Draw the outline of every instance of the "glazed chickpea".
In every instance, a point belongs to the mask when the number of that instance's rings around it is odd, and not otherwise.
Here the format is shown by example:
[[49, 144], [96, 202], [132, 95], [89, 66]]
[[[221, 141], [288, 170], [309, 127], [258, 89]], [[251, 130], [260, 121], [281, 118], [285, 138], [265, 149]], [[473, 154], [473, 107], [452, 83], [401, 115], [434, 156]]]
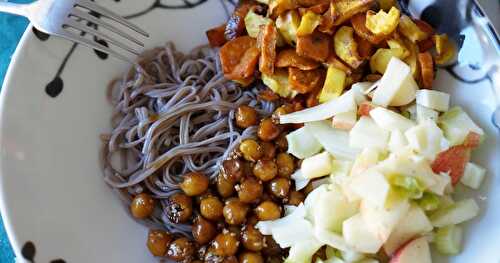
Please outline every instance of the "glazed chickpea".
[[283, 261], [282, 257], [280, 256], [268, 256], [270, 257], [266, 257], [265, 262], [268, 263], [282, 263]]
[[207, 190], [209, 185], [209, 181], [208, 177], [198, 172], [193, 172], [185, 175], [184, 176], [183, 181], [180, 185], [180, 187], [186, 195], [190, 196], [194, 196], [199, 195], [203, 193]]
[[297, 206], [305, 200], [305, 195], [302, 193], [298, 191], [291, 191], [289, 195], [287, 204]]
[[226, 230], [216, 236], [212, 244], [213, 249], [214, 247], [214, 252], [216, 255], [223, 256], [231, 256], [235, 255], [237, 251], [239, 246], [239, 242], [235, 234]]
[[275, 139], [275, 143], [279, 150], [286, 152], [288, 149], [288, 142], [286, 138], [286, 134], [281, 134]]
[[259, 220], [255, 214], [252, 214], [251, 216], [247, 218], [246, 224], [248, 225], [252, 225], [252, 226], [256, 225], [259, 221]]
[[270, 160], [258, 160], [253, 169], [253, 173], [256, 177], [265, 182], [271, 180], [277, 176], [278, 172], [278, 167], [274, 161]]
[[217, 234], [217, 230], [215, 226], [209, 221], [205, 219], [201, 216], [198, 216], [194, 221], [194, 222], [192, 226], [192, 234], [195, 241], [199, 244], [205, 244], [212, 240], [216, 235]]
[[250, 252], [246, 251], [248, 252], [243, 252], [239, 257], [239, 263], [264, 263], [263, 257], [262, 257], [260, 253], [254, 252]]
[[209, 188], [207, 191], [200, 195], [198, 195], [193, 198], [195, 202], [196, 206], [198, 206], [200, 205], [202, 200], [208, 197], [216, 196], [216, 194]]
[[255, 109], [251, 107], [246, 105], [242, 105], [237, 108], [235, 117], [237, 126], [241, 128], [248, 128], [248, 127], [256, 125], [258, 121], [258, 115], [256, 110]]
[[201, 201], [200, 206], [200, 212], [202, 216], [208, 219], [213, 221], [221, 219], [223, 215], [223, 210], [224, 206], [223, 204], [217, 197], [213, 196], [209, 196]]
[[242, 244], [245, 248], [251, 251], [259, 251], [263, 249], [265, 242], [264, 237], [254, 226], [250, 225], [247, 224], [243, 229], [241, 234], [241, 238]]
[[289, 178], [293, 173], [295, 170], [295, 163], [294, 158], [289, 154], [285, 153], [281, 153], [277, 155], [276, 159], [276, 163], [278, 167], [278, 172], [279, 176], [285, 177]]
[[275, 158], [276, 154], [276, 147], [273, 143], [269, 142], [261, 142], [261, 146], [263, 154], [262, 159], [267, 160], [271, 160]]
[[242, 153], [243, 157], [245, 160], [254, 162], [261, 158], [263, 154], [263, 153], [262, 149], [258, 142], [252, 139], [247, 139], [242, 142], [239, 147], [240, 152]]
[[193, 211], [192, 202], [192, 198], [182, 193], [177, 193], [169, 197], [166, 208], [166, 213], [170, 221], [174, 223], [181, 223], [185, 222], [189, 220]]
[[147, 246], [152, 255], [160, 257], [165, 256], [165, 255], [170, 244], [170, 243], [173, 239], [172, 235], [167, 232], [163, 230], [150, 230], [148, 234]]
[[252, 203], [257, 201], [261, 196], [263, 192], [263, 187], [262, 183], [258, 180], [254, 178], [246, 178], [237, 188], [239, 200], [245, 203]]
[[244, 165], [242, 161], [241, 160], [233, 159], [229, 159], [231, 160], [227, 160], [223, 161], [223, 174], [226, 178], [228, 180], [234, 183], [238, 182], [243, 176], [244, 178]]
[[155, 207], [155, 201], [149, 194], [143, 193], [140, 194], [134, 197], [130, 206], [130, 209], [133, 216], [134, 217], [138, 219], [144, 219], [152, 215], [153, 212]]
[[258, 132], [257, 132], [259, 139], [263, 140], [264, 141], [270, 141], [276, 139], [279, 135], [281, 131], [280, 130], [279, 126], [274, 123], [271, 118], [266, 118], [261, 121], [259, 125]]
[[262, 252], [267, 256], [279, 255], [282, 251], [281, 247], [276, 242], [273, 238], [272, 236], [264, 236], [265, 245], [263, 248]]
[[285, 115], [293, 112], [294, 110], [293, 106], [289, 104], [285, 104], [277, 108], [273, 113], [273, 118], [279, 120], [279, 118], [281, 115]]
[[226, 223], [230, 224], [231, 225], [236, 225], [244, 223], [246, 219], [246, 216], [248, 212], [248, 206], [239, 200], [235, 198], [234, 198], [227, 201], [223, 209], [223, 215], [225, 219]]
[[235, 191], [235, 184], [226, 178], [221, 174], [219, 174], [217, 178], [216, 186], [218, 192], [221, 197], [225, 198], [229, 197], [233, 195]]
[[287, 197], [291, 186], [291, 183], [289, 179], [281, 177], [279, 177], [274, 179], [268, 184], [269, 190], [274, 196], [279, 198], [283, 198]]
[[195, 251], [195, 245], [188, 238], [184, 237], [180, 237], [172, 242], [169, 246], [167, 253], [167, 257], [174, 261], [180, 262], [181, 261], [189, 261], [193, 258]]
[[221, 262], [224, 263], [238, 263], [238, 260], [236, 256], [228, 256], [230, 257], [225, 257], [223, 261]]
[[281, 208], [275, 203], [271, 201], [264, 201], [255, 208], [255, 213], [259, 219], [260, 220], [262, 221], [273, 220], [277, 219], [281, 217]]

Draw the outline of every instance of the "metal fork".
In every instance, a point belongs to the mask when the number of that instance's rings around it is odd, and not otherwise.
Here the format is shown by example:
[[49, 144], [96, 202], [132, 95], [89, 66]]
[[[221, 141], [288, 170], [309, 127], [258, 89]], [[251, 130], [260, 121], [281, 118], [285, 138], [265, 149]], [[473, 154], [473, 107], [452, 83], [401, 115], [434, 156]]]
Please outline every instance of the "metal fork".
[[[117, 27], [119, 23], [123, 29], [127, 28], [136, 32], [145, 37], [149, 37], [148, 33], [119, 15], [89, 0], [39, 0], [30, 4], [19, 4], [0, 1], [0, 11], [27, 17], [36, 28], [45, 33], [65, 38], [72, 41], [109, 54], [126, 61], [131, 61], [127, 56], [121, 53], [125, 51], [139, 56], [140, 52], [136, 47], [144, 47], [143, 43], [131, 34]], [[90, 36], [106, 41], [116, 48], [108, 47], [84, 36]], [[99, 29], [105, 29], [110, 32], [114, 33], [115, 37], [113, 37]], [[110, 22], [103, 21], [103, 17], [108, 19]], [[111, 21], [117, 22], [117, 26], [113, 25]], [[125, 40], [118, 40], [116, 37], [120, 37]], [[133, 44], [132, 48], [129, 44]]]

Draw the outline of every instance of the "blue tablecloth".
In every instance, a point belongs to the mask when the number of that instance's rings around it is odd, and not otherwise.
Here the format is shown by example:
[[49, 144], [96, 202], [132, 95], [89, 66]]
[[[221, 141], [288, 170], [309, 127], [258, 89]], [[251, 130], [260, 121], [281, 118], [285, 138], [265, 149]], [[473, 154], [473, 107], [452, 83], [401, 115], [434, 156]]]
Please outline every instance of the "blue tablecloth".
[[[28, 23], [27, 19], [19, 17], [0, 13], [0, 87], [2, 86], [6, 71], [11, 59], [11, 57], [18, 43], [18, 42]], [[0, 263], [14, 263], [14, 255], [6, 234], [1, 217], [0, 218]], [[28, 0], [12, 0], [9, 2], [31, 2]]]

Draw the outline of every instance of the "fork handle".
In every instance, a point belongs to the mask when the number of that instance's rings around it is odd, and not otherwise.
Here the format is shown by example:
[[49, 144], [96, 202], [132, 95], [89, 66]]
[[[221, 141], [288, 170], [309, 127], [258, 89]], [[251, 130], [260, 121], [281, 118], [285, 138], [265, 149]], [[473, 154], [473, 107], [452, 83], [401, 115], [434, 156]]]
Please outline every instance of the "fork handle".
[[0, 0], [0, 12], [4, 12], [17, 15], [28, 17], [28, 9], [29, 5], [27, 4], [20, 4], [7, 2], [3, 2]]

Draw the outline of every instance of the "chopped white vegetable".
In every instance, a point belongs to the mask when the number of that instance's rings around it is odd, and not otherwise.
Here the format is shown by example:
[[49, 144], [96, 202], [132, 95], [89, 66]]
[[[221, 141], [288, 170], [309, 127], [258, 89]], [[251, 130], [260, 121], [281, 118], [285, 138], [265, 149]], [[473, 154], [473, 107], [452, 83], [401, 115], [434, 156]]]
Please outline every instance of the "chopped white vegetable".
[[302, 128], [296, 130], [288, 134], [286, 137], [288, 144], [288, 153], [289, 153], [300, 159], [303, 159], [314, 155], [320, 152], [322, 148], [321, 144], [314, 137], [306, 128], [302, 127]]
[[379, 161], [380, 151], [376, 148], [365, 148], [357, 157], [354, 162], [351, 169], [350, 176], [355, 176], [360, 174], [365, 171], [371, 167], [375, 166]]
[[444, 137], [442, 132], [440, 128], [434, 122], [430, 121], [426, 121], [406, 131], [405, 135], [409, 143], [410, 148], [426, 158], [430, 160], [434, 160], [437, 154], [447, 149], [449, 145]]
[[407, 146], [408, 146], [408, 142], [406, 138], [402, 132], [398, 130], [393, 130], [390, 135], [388, 146], [389, 150], [392, 152], [396, 152], [401, 150]]
[[315, 228], [315, 232], [314, 234], [316, 239], [322, 243], [323, 243], [331, 247], [338, 248], [336, 249], [342, 250], [346, 250], [351, 249], [351, 248], [340, 234], [328, 231], [324, 229], [319, 228]]
[[369, 147], [375, 147], [381, 149], [386, 149], [389, 137], [389, 132], [381, 128], [369, 117], [363, 116], [356, 124], [351, 130], [349, 134], [349, 145], [354, 148], [359, 148], [361, 149]]
[[305, 200], [304, 201], [304, 205], [306, 209], [306, 218], [312, 222], [314, 225], [314, 211], [316, 207], [317, 202], [319, 198], [323, 193], [328, 191], [328, 185], [322, 185], [317, 188], [316, 188], [307, 195]]
[[486, 172], [486, 170], [478, 165], [470, 162], [466, 165], [465, 169], [464, 174], [461, 179], [460, 182], [465, 185], [471, 188], [475, 189], [479, 189], [480, 186], [485, 176]]
[[350, 183], [350, 187], [354, 193], [363, 199], [371, 203], [375, 206], [384, 207], [386, 200], [390, 190], [390, 185], [384, 175], [373, 169], [371, 169], [353, 177]]
[[334, 159], [332, 162], [332, 169], [331, 178], [335, 177], [336, 176], [348, 175], [350, 172], [353, 165], [354, 164], [350, 161], [344, 160], [340, 160]]
[[458, 224], [469, 220], [477, 216], [479, 212], [479, 208], [476, 202], [472, 199], [464, 199], [466, 200], [459, 201], [448, 207], [439, 210], [433, 214], [430, 219], [434, 227], [440, 227], [445, 227], [443, 226]]
[[424, 89], [416, 91], [416, 100], [417, 104], [442, 112], [447, 111], [449, 108], [450, 99], [450, 95], [446, 93], [434, 90]]
[[295, 182], [295, 186], [297, 191], [301, 190], [307, 186], [307, 185], [310, 181], [310, 179], [304, 177], [300, 169], [291, 175], [291, 177]]
[[306, 214], [306, 209], [304, 204], [300, 204], [297, 208], [295, 208], [291, 214], [279, 219], [271, 221], [261, 221], [256, 224], [256, 228], [264, 235], [272, 235], [272, 233], [273, 229], [291, 224], [294, 221], [305, 218]]
[[398, 130], [404, 132], [409, 129], [417, 125], [413, 121], [395, 112], [382, 107], [378, 107], [370, 111], [370, 115], [373, 120], [380, 128], [391, 131], [394, 130]]
[[395, 204], [391, 208], [387, 208], [383, 206], [377, 206], [365, 199], [361, 203], [360, 209], [360, 213], [368, 229], [372, 233], [383, 242], [387, 241], [394, 228], [407, 213], [409, 211], [410, 205], [408, 201], [404, 200]]
[[357, 263], [365, 258], [365, 255], [354, 250], [342, 250], [340, 251], [341, 255], [342, 259], [343, 259], [347, 262], [357, 262]]
[[433, 177], [435, 182], [433, 185], [427, 186], [429, 191], [438, 195], [442, 195], [448, 192], [452, 189], [451, 181], [451, 177], [446, 173], [442, 173], [438, 174], [433, 174]]
[[357, 105], [361, 104], [363, 102], [367, 101], [367, 99], [365, 95], [366, 94], [365, 91], [371, 88], [374, 84], [375, 83], [369, 82], [358, 82], [354, 84], [353, 83], [350, 90], [354, 93], [354, 98]]
[[417, 122], [420, 123], [427, 121], [430, 121], [437, 122], [439, 115], [440, 114], [436, 111], [430, 108], [417, 104], [416, 109], [417, 118]]
[[295, 245], [291, 247], [288, 257], [286, 258], [284, 262], [287, 263], [300, 263], [311, 262], [312, 258], [314, 254], [323, 244], [318, 241], [314, 239], [308, 240], [300, 239], [300, 242], [299, 242]]
[[[293, 246], [301, 240], [305, 240], [310, 239], [314, 240], [313, 231], [313, 225], [307, 220], [303, 218], [296, 218], [295, 220], [291, 220], [285, 225], [281, 225], [277, 226], [272, 229], [272, 234], [273, 238], [280, 247], [285, 248]], [[289, 230], [293, 229], [293, 231]]]
[[348, 245], [352, 246], [356, 251], [364, 253], [375, 253], [379, 250], [383, 243], [384, 242], [380, 239], [369, 230], [365, 222], [360, 214], [357, 214], [352, 217], [344, 221], [343, 226], [343, 234], [344, 238]]
[[455, 255], [459, 253], [461, 249], [461, 245], [462, 241], [463, 231], [461, 227], [455, 225], [451, 225], [439, 229], [436, 234], [435, 241], [437, 250], [441, 253], [447, 255]]
[[354, 111], [350, 111], [348, 112], [340, 113], [333, 117], [332, 120], [332, 127], [342, 130], [350, 130], [355, 124], [357, 120], [357, 113]]
[[307, 158], [302, 161], [301, 167], [302, 175], [306, 178], [311, 179], [320, 177], [325, 176], [330, 174], [332, 170], [332, 156], [326, 151], [321, 153]]
[[330, 190], [322, 193], [318, 198], [314, 212], [314, 219], [315, 227], [328, 231], [337, 233], [341, 233], [342, 229], [342, 222], [357, 213], [359, 204], [356, 202], [349, 202], [338, 186], [331, 185]]
[[448, 111], [441, 116], [438, 121], [439, 126], [441, 127], [443, 131], [445, 136], [452, 145], [462, 144], [469, 132], [474, 132], [482, 136], [484, 135], [484, 131], [477, 125], [474, 122], [468, 115], [467, 113], [463, 111], [460, 107], [454, 107]]
[[415, 97], [415, 93], [418, 87], [412, 77], [410, 67], [400, 60], [394, 57], [392, 57], [387, 67], [386, 71], [382, 77], [378, 86], [373, 95], [372, 102], [378, 105], [385, 107], [389, 106], [393, 100], [397, 97], [397, 101], [399, 105], [393, 105], [396, 106], [400, 106], [411, 102]]
[[341, 159], [354, 160], [356, 156], [361, 150], [349, 146], [349, 132], [333, 128], [328, 121], [319, 121], [317, 122], [311, 122], [305, 124], [305, 128], [318, 140], [325, 150], [334, 156], [334, 158]]
[[402, 115], [414, 121], [418, 121], [417, 114], [417, 105], [414, 103], [411, 104], [401, 108]]
[[303, 110], [280, 116], [280, 124], [297, 123], [305, 123], [309, 122], [325, 120], [343, 112], [356, 111], [357, 109], [354, 97], [354, 93], [352, 91], [348, 91], [339, 97], [331, 100], [325, 103], [318, 105], [314, 107], [307, 108]]

